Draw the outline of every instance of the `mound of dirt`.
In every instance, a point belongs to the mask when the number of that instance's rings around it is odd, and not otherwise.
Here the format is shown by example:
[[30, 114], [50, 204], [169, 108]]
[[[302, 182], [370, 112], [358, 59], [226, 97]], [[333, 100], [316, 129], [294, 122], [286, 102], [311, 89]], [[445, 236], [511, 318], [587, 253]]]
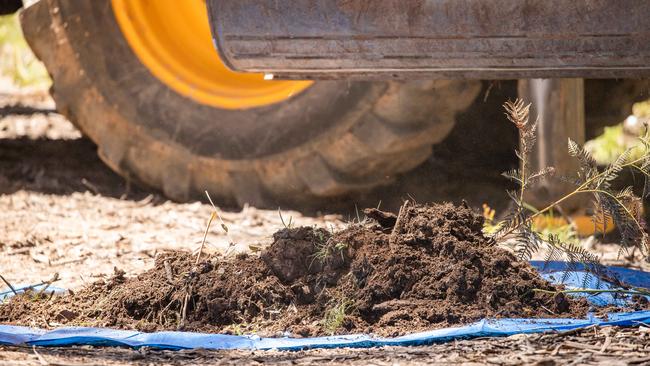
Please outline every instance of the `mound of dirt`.
[[302, 336], [337, 333], [370, 332], [381, 335], [394, 335], [475, 321], [485, 317], [513, 317], [584, 316], [588, 308], [586, 301], [538, 293], [534, 289], [556, 290], [554, 286], [543, 280], [532, 267], [496, 245], [482, 234], [483, 219], [467, 207], [448, 204], [425, 205], [405, 204], [397, 215], [371, 209], [366, 211], [367, 221], [335, 233], [312, 227], [287, 228], [274, 233], [274, 243], [259, 256], [241, 255], [231, 258], [207, 257], [196, 265], [194, 256], [183, 252], [169, 252], [158, 255], [154, 268], [134, 278], [125, 278], [120, 272], [108, 281], [95, 283], [77, 292], [59, 296], [30, 293], [15, 297], [8, 303], [0, 305], [0, 322], [38, 326], [85, 325], [140, 329], [145, 331], [178, 329], [213, 332], [240, 333], [255, 332], [262, 335], [277, 335], [287, 331]]

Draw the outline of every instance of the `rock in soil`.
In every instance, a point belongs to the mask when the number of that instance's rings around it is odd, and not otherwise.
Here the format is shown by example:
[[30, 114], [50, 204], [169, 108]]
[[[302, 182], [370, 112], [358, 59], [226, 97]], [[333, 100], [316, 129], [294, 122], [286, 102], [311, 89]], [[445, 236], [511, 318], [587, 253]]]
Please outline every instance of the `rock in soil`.
[[336, 333], [365, 332], [392, 336], [416, 331], [467, 323], [486, 317], [584, 317], [589, 306], [586, 301], [539, 293], [533, 289], [557, 290], [554, 286], [543, 280], [527, 262], [521, 261], [482, 235], [483, 219], [464, 205], [438, 204], [428, 205], [406, 204], [397, 215], [370, 210], [366, 221], [335, 233], [314, 227], [285, 228], [275, 233], [273, 243], [258, 256], [240, 255], [226, 258], [206, 255], [197, 265], [195, 255], [177, 251], [158, 254], [154, 268], [134, 278], [126, 278], [119, 272], [109, 280], [97, 282], [79, 291], [59, 296], [31, 293], [17, 296], [0, 307], [0, 322], [35, 326], [84, 325], [137, 329], [146, 331], [179, 329], [197, 331], [278, 335], [287, 331], [298, 337]]

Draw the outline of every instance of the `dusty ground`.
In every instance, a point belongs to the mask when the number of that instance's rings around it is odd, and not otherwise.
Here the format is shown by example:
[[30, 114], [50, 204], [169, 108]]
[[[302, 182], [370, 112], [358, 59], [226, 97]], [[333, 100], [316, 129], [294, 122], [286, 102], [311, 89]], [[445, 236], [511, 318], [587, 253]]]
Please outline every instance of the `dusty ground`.
[[[135, 187], [108, 169], [96, 156], [94, 144], [86, 139], [64, 118], [53, 112], [53, 103], [47, 95], [41, 92], [24, 95], [0, 93], [0, 127], [0, 266], [3, 276], [14, 285], [31, 284], [51, 277], [57, 271], [62, 279], [56, 285], [67, 288], [76, 287], [111, 273], [116, 266], [132, 275], [151, 267], [156, 251], [168, 249], [198, 249], [210, 212], [210, 206], [199, 202], [182, 204], [170, 202], [156, 192]], [[272, 233], [283, 227], [278, 211], [260, 210], [247, 206], [242, 211], [222, 211], [222, 217], [236, 245], [232, 251], [247, 251], [248, 246], [270, 242]], [[333, 215], [306, 217], [297, 212], [282, 210], [282, 216], [296, 225], [340, 226], [341, 216]], [[215, 225], [208, 236], [207, 242], [211, 248], [221, 251], [230, 245], [225, 233]]]
[[[60, 275], [59, 287], [73, 288], [110, 274], [118, 267], [133, 275], [151, 267], [156, 252], [165, 249], [197, 249], [209, 214], [209, 206], [201, 203], [180, 204], [167, 201], [156, 192], [136, 187], [111, 172], [95, 155], [95, 146], [80, 135], [69, 122], [53, 111], [53, 103], [44, 92], [0, 91], [0, 273], [14, 285], [33, 283], [48, 279], [57, 271]], [[177, 353], [115, 349], [94, 349], [85, 347], [39, 350], [40, 358], [30, 349], [0, 347], [0, 364], [138, 364], [225, 363], [255, 363], [268, 362], [292, 364], [327, 362], [342, 362], [350, 364], [390, 364], [431, 362], [525, 364], [538, 362], [542, 364], [565, 363], [569, 359], [577, 364], [604, 362], [650, 363], [650, 344], [647, 327], [634, 330], [617, 330], [609, 328], [570, 335], [541, 335], [500, 339], [465, 341], [428, 347], [363, 350], [319, 350], [299, 352], [259, 352], [237, 351], [220, 352], [190, 351]], [[237, 246], [233, 250], [244, 251], [251, 245], [269, 243], [273, 232], [283, 227], [278, 212], [258, 210], [249, 206], [240, 211], [223, 211], [223, 217]], [[307, 217], [296, 212], [282, 211], [284, 219], [291, 217], [295, 225], [342, 225], [342, 218], [350, 214]], [[215, 226], [208, 237], [211, 249], [222, 250], [228, 246], [228, 238]], [[616, 258], [617, 246], [596, 244], [593, 249], [601, 253], [608, 263], [626, 263]], [[639, 268], [650, 269], [646, 263], [635, 261], [626, 264]], [[395, 188], [388, 187], [384, 192], [394, 192]], [[492, 193], [484, 193], [487, 201]], [[624, 360], [620, 354], [627, 349]], [[482, 196], [473, 200], [480, 203]], [[441, 164], [434, 159], [432, 165]]]

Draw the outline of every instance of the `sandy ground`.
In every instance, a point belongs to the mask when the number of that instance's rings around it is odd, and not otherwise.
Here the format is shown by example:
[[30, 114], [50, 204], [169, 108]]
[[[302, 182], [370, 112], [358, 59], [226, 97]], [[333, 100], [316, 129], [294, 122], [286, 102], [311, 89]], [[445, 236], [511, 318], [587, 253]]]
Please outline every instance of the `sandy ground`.
[[[131, 274], [142, 272], [151, 266], [156, 252], [168, 249], [198, 250], [211, 210], [209, 205], [198, 202], [181, 204], [168, 201], [157, 193], [133, 186], [112, 172], [97, 158], [94, 145], [86, 139], [63, 117], [53, 112], [54, 104], [43, 92], [24, 95], [16, 94], [0, 94], [0, 127], [0, 267], [3, 276], [15, 286], [37, 283], [59, 273], [61, 280], [55, 284], [60, 287], [73, 288], [112, 273], [115, 266]], [[284, 226], [277, 210], [261, 210], [245, 206], [241, 211], [219, 211], [229, 230], [229, 238], [218, 225], [213, 225], [207, 239], [208, 248], [213, 250], [248, 251], [250, 246], [260, 246], [270, 242], [272, 233]], [[339, 227], [343, 224], [341, 215], [307, 217], [297, 212], [282, 210], [282, 218], [296, 225], [312, 225]]]
[[[136, 187], [113, 173], [96, 157], [94, 144], [86, 139], [63, 117], [55, 113], [52, 100], [42, 91], [9, 90], [0, 93], [0, 273], [15, 286], [48, 280], [55, 272], [60, 274], [59, 287], [73, 288], [111, 274], [116, 266], [132, 275], [150, 268], [156, 252], [167, 249], [196, 250], [200, 244], [211, 207], [200, 202], [178, 204], [167, 200], [154, 191]], [[646, 364], [650, 362], [649, 328], [635, 329], [595, 329], [562, 335], [553, 334], [463, 341], [425, 347], [360, 350], [317, 350], [297, 352], [259, 351], [194, 351], [170, 352], [83, 347], [32, 350], [28, 348], [0, 347], [0, 365], [51, 365], [198, 364], [270, 363], [283, 364], [338, 363], [379, 365], [441, 363], [472, 364], [589, 364], [605, 362], [615, 364]], [[270, 242], [272, 233], [283, 226], [278, 211], [246, 207], [242, 210], [221, 212], [230, 233], [230, 238], [215, 224], [207, 238], [210, 250], [244, 251]], [[282, 216], [296, 225], [343, 226], [347, 214], [306, 216], [296, 212], [282, 210]], [[591, 244], [593, 250], [600, 252], [606, 262], [650, 269], [646, 262], [617, 258], [618, 247], [614, 245]]]

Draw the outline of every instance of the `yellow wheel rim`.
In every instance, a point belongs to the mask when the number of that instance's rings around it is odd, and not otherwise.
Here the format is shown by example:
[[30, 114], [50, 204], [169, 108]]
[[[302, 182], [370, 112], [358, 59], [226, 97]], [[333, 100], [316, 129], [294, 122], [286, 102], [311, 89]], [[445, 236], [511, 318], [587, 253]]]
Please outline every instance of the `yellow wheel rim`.
[[214, 49], [204, 0], [112, 0], [112, 8], [123, 35], [141, 62], [150, 70], [152, 74], [172, 89], [181, 94], [201, 103], [219, 108], [232, 109], [241, 109], [264, 106], [283, 101], [311, 86], [312, 81], [274, 81], [264, 80], [262, 74], [237, 73], [227, 69]]

